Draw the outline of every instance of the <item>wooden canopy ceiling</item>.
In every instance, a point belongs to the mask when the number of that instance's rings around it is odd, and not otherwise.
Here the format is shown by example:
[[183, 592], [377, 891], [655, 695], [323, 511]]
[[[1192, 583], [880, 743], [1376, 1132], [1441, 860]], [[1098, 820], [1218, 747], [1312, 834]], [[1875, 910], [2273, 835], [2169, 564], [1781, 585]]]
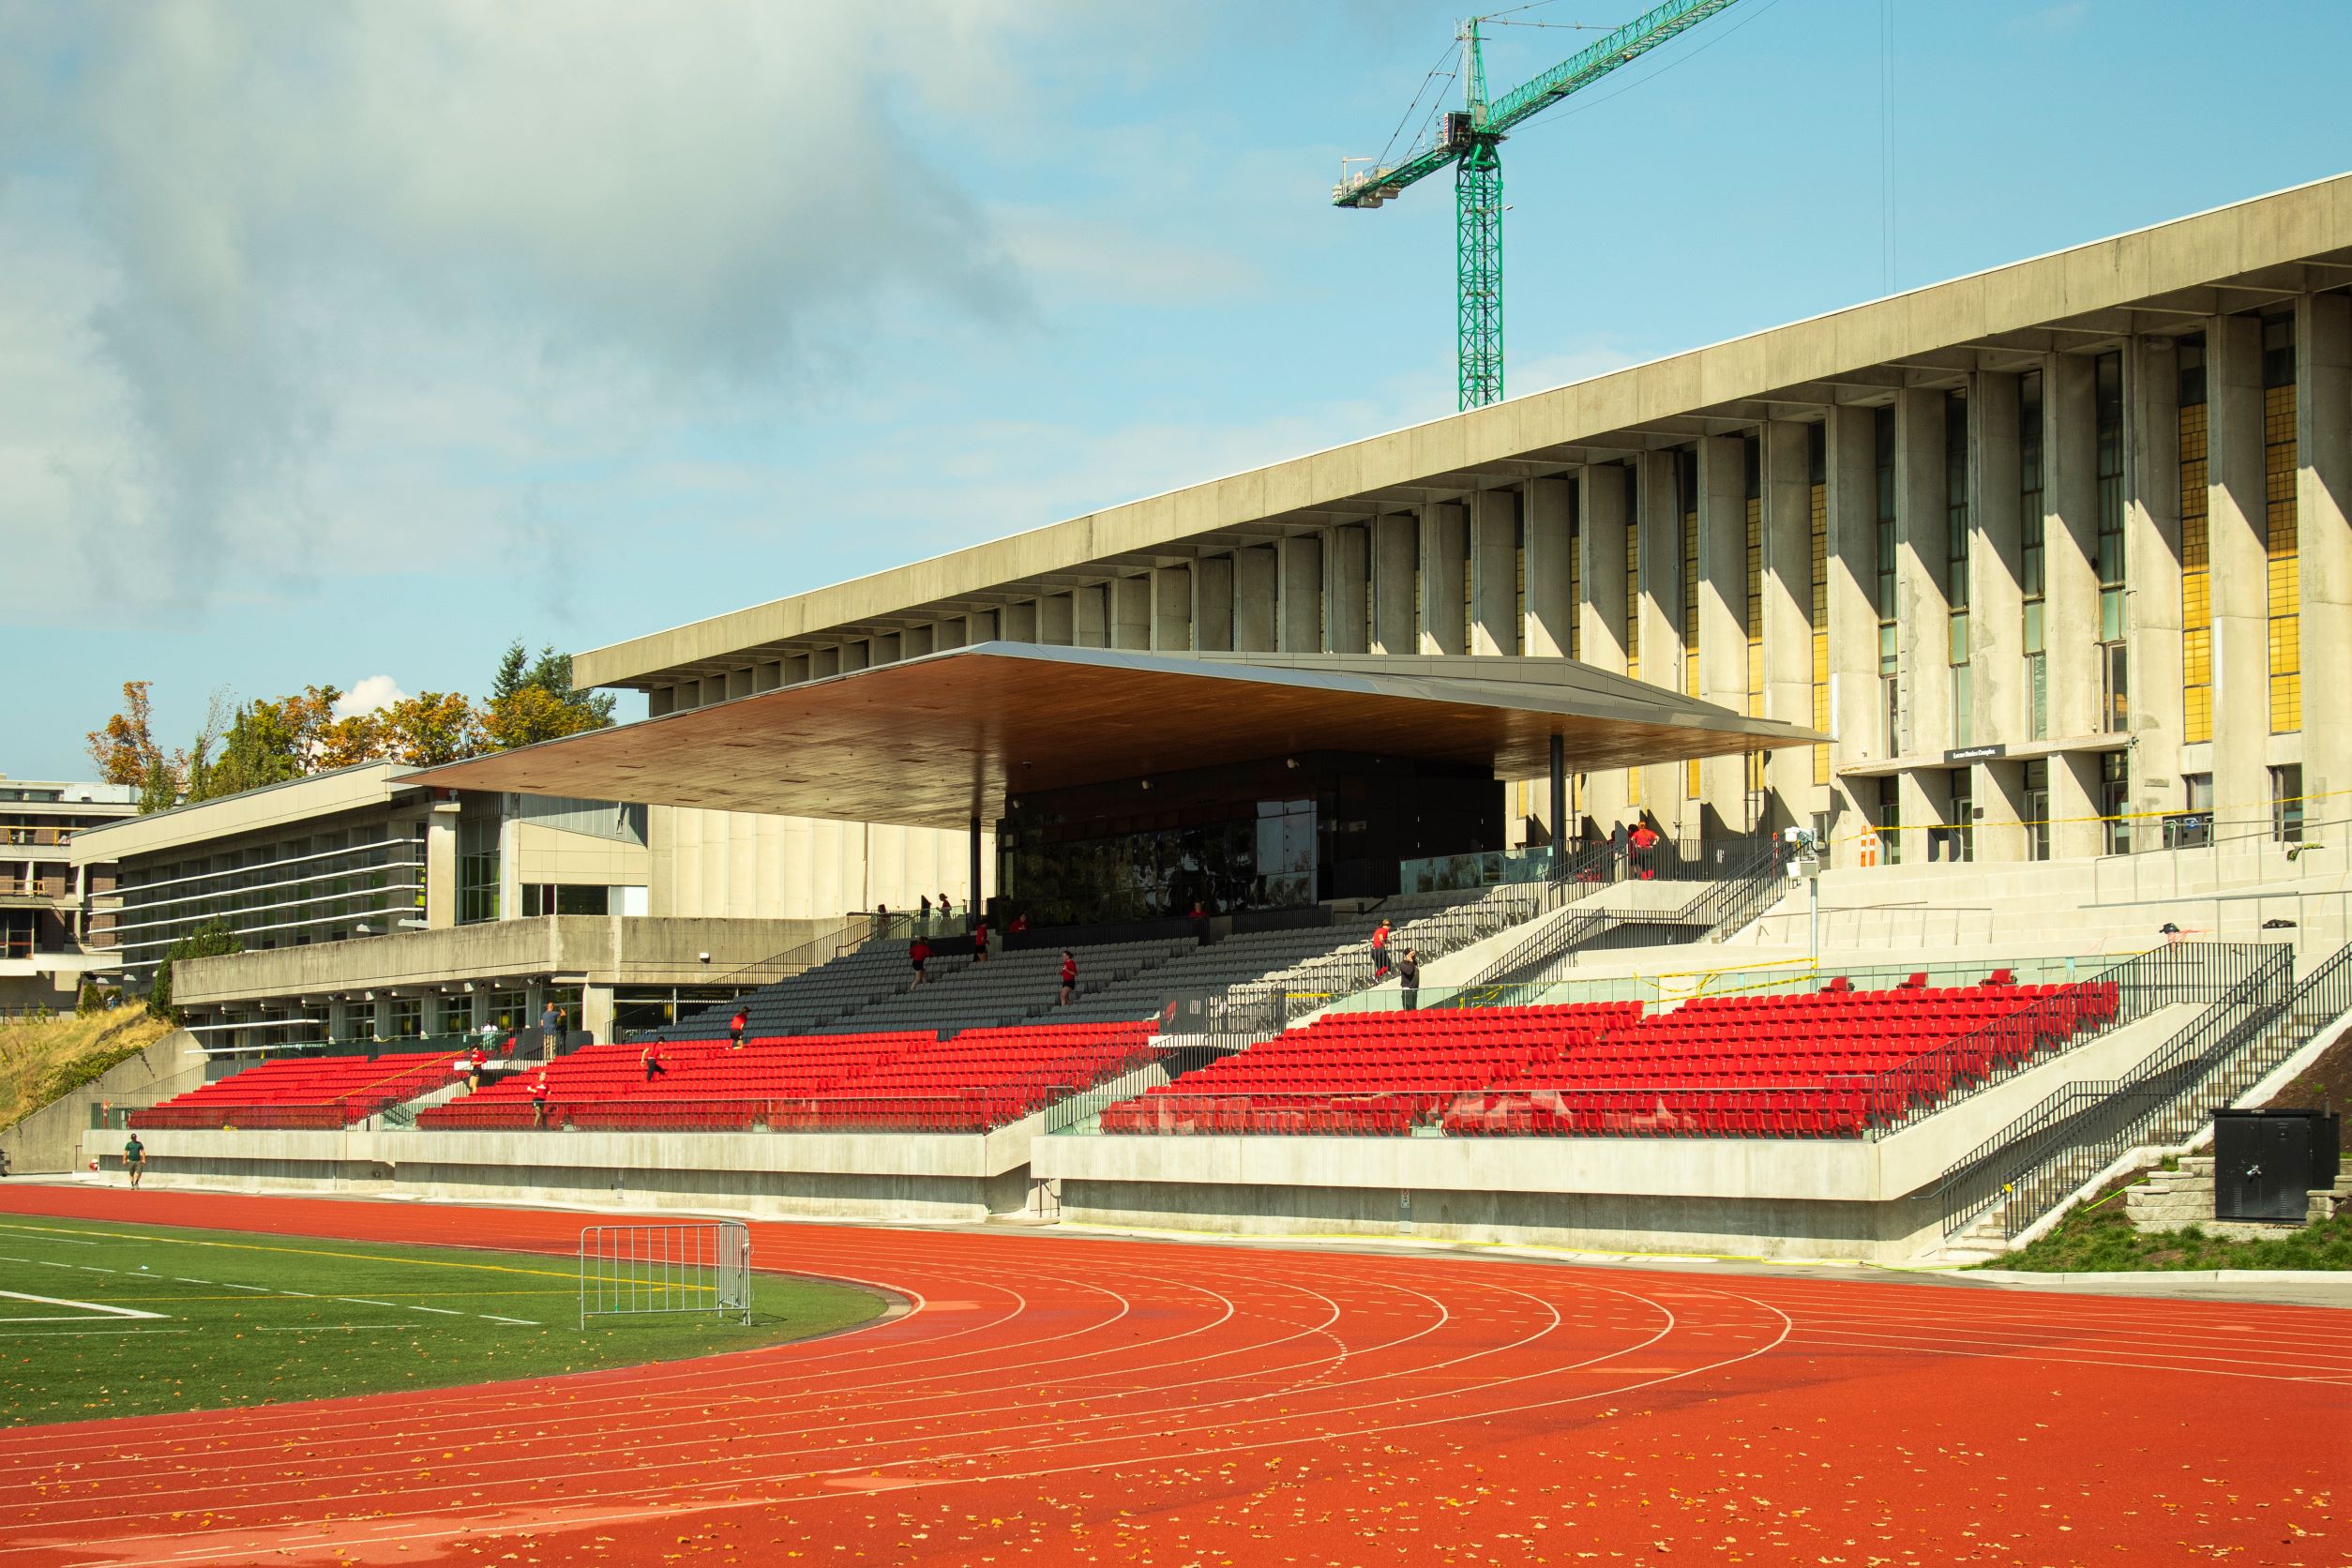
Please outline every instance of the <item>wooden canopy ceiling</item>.
[[[1371, 659], [1283, 664], [992, 641], [807, 683], [418, 773], [405, 783], [949, 828], [995, 820], [1008, 794], [1313, 751], [1349, 752], [1487, 765], [1502, 777], [1544, 775], [1552, 734], [1563, 736], [1570, 771], [1613, 768], [1814, 743], [1820, 737], [1560, 660], [1511, 660], [1513, 680], [1460, 678], [1457, 660]], [[1442, 664], [1444, 677], [1414, 673]]]

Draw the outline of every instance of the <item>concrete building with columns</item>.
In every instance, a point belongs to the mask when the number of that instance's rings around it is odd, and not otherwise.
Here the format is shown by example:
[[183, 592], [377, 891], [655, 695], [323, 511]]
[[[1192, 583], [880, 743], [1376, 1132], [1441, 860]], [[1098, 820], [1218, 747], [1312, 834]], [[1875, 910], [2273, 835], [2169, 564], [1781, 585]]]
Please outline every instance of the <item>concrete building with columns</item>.
[[[576, 656], [577, 679], [646, 692], [653, 721], [955, 652], [1011, 644], [1349, 669], [1570, 664], [1721, 711], [1828, 738], [1619, 768], [1572, 750], [1569, 831], [1603, 831], [1643, 813], [1669, 833], [1717, 837], [1805, 824], [1826, 833], [1841, 867], [1961, 856], [1987, 862], [2090, 857], [2233, 837], [2284, 837], [2352, 810], [2352, 703], [2327, 696], [2352, 652], [2352, 176], [2329, 179], [1592, 378]], [[1524, 769], [1502, 776], [1502, 837], [1541, 842], [1556, 833], [1546, 784]]]
[[893, 826], [726, 813], [651, 814], [645, 805], [430, 789], [403, 764], [376, 761], [154, 814], [132, 816], [126, 801], [110, 821], [72, 835], [73, 865], [103, 870], [118, 892], [105, 948], [91, 958], [107, 979], [144, 993], [175, 942], [214, 922], [236, 935], [242, 953], [174, 963], [173, 995], [201, 1038], [217, 1049], [290, 1046], [329, 1039], [422, 1038], [531, 1023], [551, 1001], [601, 1039], [616, 1026], [647, 1025], [777, 973], [776, 961], [861, 910], [965, 890], [962, 837]]

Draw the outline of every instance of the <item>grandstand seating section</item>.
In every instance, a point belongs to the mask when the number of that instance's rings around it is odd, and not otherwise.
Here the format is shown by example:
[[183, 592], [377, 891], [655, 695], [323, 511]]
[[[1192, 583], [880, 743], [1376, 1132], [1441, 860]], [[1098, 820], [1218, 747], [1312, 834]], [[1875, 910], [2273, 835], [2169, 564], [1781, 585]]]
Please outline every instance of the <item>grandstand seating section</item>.
[[244, 1127], [302, 1130], [343, 1127], [453, 1081], [456, 1053], [441, 1052], [369, 1057], [354, 1055], [288, 1058], [267, 1061], [128, 1115], [129, 1126], [142, 1129]]
[[1920, 982], [1887, 990], [1697, 1000], [1667, 1014], [1644, 1016], [1638, 1003], [1331, 1015], [1104, 1111], [1101, 1128], [1111, 1133], [1404, 1133], [1429, 1124], [1452, 1135], [1851, 1136], [1895, 1121], [2117, 1017], [2118, 997], [2112, 982], [2042, 987], [1996, 984], [1932, 990]]
[[[748, 1039], [739, 1051], [723, 1041], [672, 1042], [661, 1046], [664, 1074], [648, 1082], [638, 1044], [589, 1047], [546, 1065], [550, 1125], [588, 1129], [643, 1128], [976, 1132], [1010, 1123], [1066, 1095], [1142, 1063], [1153, 1057], [1152, 1025], [1147, 1021], [1085, 1025], [1033, 1025], [967, 1030], [944, 1041], [930, 1032], [885, 1032]], [[418, 1125], [429, 1128], [531, 1128], [535, 1069], [419, 1114]]]

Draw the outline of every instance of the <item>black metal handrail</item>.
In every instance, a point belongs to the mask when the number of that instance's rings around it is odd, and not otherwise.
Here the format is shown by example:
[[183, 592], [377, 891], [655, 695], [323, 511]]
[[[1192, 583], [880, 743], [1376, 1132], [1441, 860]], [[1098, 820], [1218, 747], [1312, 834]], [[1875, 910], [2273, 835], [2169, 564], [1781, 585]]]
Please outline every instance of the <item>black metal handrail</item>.
[[[2219, 969], [2204, 982], [2213, 998], [2197, 1017], [2120, 1078], [2074, 1083], [2051, 1093], [1948, 1169], [1932, 1195], [1942, 1206], [1945, 1235], [1954, 1234], [1998, 1205], [2004, 1235], [2013, 1236], [2129, 1148], [2164, 1131], [2198, 1088], [2251, 1048], [2262, 1048], [2274, 1023], [2297, 1009], [2297, 998], [2352, 985], [2341, 953], [2302, 987], [2295, 986], [2293, 950], [2288, 944], [2182, 944], [2209, 950]], [[2283, 1059], [2285, 1051], [2273, 1040], [2260, 1057]]]

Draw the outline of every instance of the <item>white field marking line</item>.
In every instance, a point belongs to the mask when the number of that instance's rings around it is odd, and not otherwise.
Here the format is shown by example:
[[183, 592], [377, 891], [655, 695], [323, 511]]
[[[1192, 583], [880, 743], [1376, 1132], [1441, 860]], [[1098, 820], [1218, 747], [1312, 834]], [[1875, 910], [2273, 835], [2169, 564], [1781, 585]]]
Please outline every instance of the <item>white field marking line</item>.
[[[1630, 1383], [1560, 1398], [1482, 1411], [1471, 1415], [1452, 1415], [1358, 1428], [1344, 1432], [1322, 1430], [1301, 1437], [1274, 1439], [1187, 1452], [1184, 1458], [1194, 1461], [1237, 1454], [1312, 1444], [1327, 1446], [1343, 1439], [1363, 1439], [1402, 1431], [1454, 1425], [1469, 1419], [1490, 1421], [1504, 1416], [1615, 1397], [1648, 1387], [1695, 1377], [1766, 1354], [1784, 1341], [1794, 1325], [1791, 1318], [1768, 1303], [1729, 1292], [1708, 1292], [1748, 1302], [1781, 1319], [1782, 1330], [1770, 1341], [1738, 1355]], [[821, 1489], [804, 1494], [730, 1499], [613, 1513], [601, 1518], [603, 1525], [636, 1519], [672, 1517], [685, 1513], [702, 1514], [790, 1503], [849, 1500], [854, 1495], [838, 1489]], [[1133, 1455], [1032, 1470], [929, 1478], [918, 1484], [924, 1485], [945, 1485], [981, 1483], [993, 1485], [1136, 1465], [1139, 1457]], [[478, 1522], [432, 1530], [333, 1543], [344, 1549], [392, 1541], [477, 1533], [483, 1540], [505, 1539], [501, 1534], [482, 1531]], [[113, 1560], [110, 1568], [141, 1568], [218, 1554], [221, 1543], [204, 1548], [139, 1560]], [[814, 1479], [816, 1475], [836, 1475], [878, 1468], [861, 1463], [797, 1476], [773, 1477], [779, 1481]], [[1672, 1331], [1675, 1321], [1670, 1309], [1652, 1302], [1670, 1320], [1650, 1341], [1603, 1357], [1631, 1354]], [[640, 1497], [660, 1492], [676, 1493], [709, 1483], [699, 1481], [664, 1487], [636, 1488], [626, 1495]], [[1573, 1368], [1548, 1368], [1484, 1385], [1491, 1389]], [[377, 1515], [377, 1518], [430, 1518], [448, 1510], [430, 1510], [401, 1515]], [[141, 1541], [171, 1541], [184, 1536], [163, 1535], [132, 1538]], [[901, 1464], [940, 1462], [931, 1455]], [[1412, 1401], [1395, 1400], [1386, 1404], [1405, 1404]], [[571, 1528], [587, 1528], [587, 1520]]]
[[1881, 1344], [1840, 1340], [1825, 1336], [1804, 1335], [1792, 1340], [1795, 1345], [1818, 1344], [1879, 1350], [1899, 1349], [1902, 1353], [1992, 1360], [2038, 1361], [2111, 1369], [2149, 1371], [2185, 1376], [2204, 1376], [2338, 1386], [2352, 1386], [2352, 1373], [2306, 1374], [2302, 1375], [2252, 1371], [2237, 1371], [2181, 1364], [2113, 1360], [2027, 1350], [1987, 1350], [1948, 1349], [1921, 1345], [1888, 1346]]
[[[2309, 1334], [2251, 1334], [2242, 1315], [2202, 1322], [2170, 1324], [2152, 1322], [2147, 1313], [2103, 1313], [2059, 1316], [2028, 1312], [2002, 1313], [1997, 1320], [2004, 1326], [2023, 1330], [2040, 1329], [2106, 1336], [2128, 1335], [2145, 1340], [2177, 1340], [2206, 1345], [2216, 1328], [2245, 1332], [2265, 1345], [2299, 1344], [2352, 1349], [2352, 1337], [2343, 1333]], [[1949, 1325], [1976, 1326], [1988, 1320], [1983, 1310], [1966, 1312], [1808, 1311], [1805, 1322], [1900, 1322], [1930, 1333]], [[2340, 1312], [2340, 1307], [2314, 1310]]]
[[120, 1272], [114, 1269], [89, 1265], [74, 1265], [74, 1267], [83, 1271], [112, 1274]]
[[[64, 1236], [39, 1227], [14, 1225], [0, 1223], [0, 1230], [38, 1236], [55, 1244], [96, 1246], [99, 1243]], [[140, 1239], [132, 1236], [125, 1239]]]
[[[2264, 1354], [2269, 1347], [2257, 1343], [2239, 1348], [2219, 1347], [2233, 1353], [2201, 1354], [2165, 1345], [2118, 1341], [2113, 1349], [2087, 1340], [2086, 1336], [2004, 1337], [1999, 1331], [2006, 1325], [1993, 1325], [1981, 1332], [1935, 1331], [1934, 1341], [2027, 1349], [2069, 1349], [2089, 1356], [2136, 1355], [2151, 1359], [2172, 1357], [2183, 1363], [2215, 1362], [2259, 1366], [2288, 1366], [2352, 1372], [2352, 1355], [2320, 1356], [2299, 1359]], [[1801, 1332], [1859, 1335], [1868, 1339], [1892, 1339], [1907, 1345], [1926, 1342], [1912, 1337], [1931, 1331], [1907, 1326], [1874, 1329], [1848, 1323], [1816, 1324], [1808, 1322]], [[2196, 1342], [2210, 1348], [2210, 1339]]]
[[0, 1299], [49, 1305], [77, 1308], [76, 1314], [53, 1317], [18, 1317], [0, 1319], [8, 1322], [81, 1321], [91, 1316], [127, 1319], [161, 1320], [169, 1315], [99, 1304], [0, 1289]]
[[213, 1282], [195, 1278], [188, 1276], [169, 1276], [175, 1282], [191, 1284], [216, 1288]]
[[[186, 1329], [144, 1329], [125, 1325], [118, 1328], [99, 1330], [53, 1330], [23, 1333], [0, 1333], [0, 1338], [38, 1338], [99, 1336], [122, 1336], [180, 1334], [193, 1332]], [[38, 1321], [47, 1319], [13, 1319], [9, 1321]], [[83, 1319], [54, 1319], [59, 1320], [87, 1320]]]
[[465, 1316], [460, 1311], [411, 1304], [405, 1309], [420, 1312], [451, 1316]]
[[490, 1321], [527, 1326], [545, 1326], [538, 1320], [531, 1320], [488, 1314], [477, 1314], [478, 1317]]
[[336, 1297], [332, 1299], [350, 1304], [372, 1305], [391, 1309], [396, 1308], [396, 1304], [363, 1298]]
[[[1401, 1377], [1417, 1377], [1490, 1355], [1519, 1349], [1562, 1327], [1564, 1321], [1555, 1305], [1527, 1292], [1488, 1281], [1472, 1279], [1469, 1283], [1480, 1289], [1497, 1290], [1534, 1302], [1550, 1315], [1552, 1321], [1534, 1333], [1508, 1344], [1480, 1349], [1424, 1367], [1388, 1373], [1347, 1386], [1352, 1388]], [[842, 1473], [847, 1470], [870, 1469], [875, 1465], [963, 1462], [977, 1463], [982, 1458], [1007, 1455], [1020, 1455], [1033, 1453], [1038, 1444], [1034, 1441], [1021, 1444], [1004, 1444], [973, 1452], [913, 1456], [897, 1460], [880, 1460], [869, 1455], [861, 1455], [857, 1462], [848, 1466], [837, 1465], [810, 1471], [787, 1472], [787, 1478]], [[1607, 1351], [1581, 1362], [1545, 1369], [1516, 1378], [1494, 1380], [1464, 1394], [1526, 1380], [1528, 1377], [1552, 1376], [1636, 1353], [1672, 1332], [1677, 1322], [1671, 1309], [1649, 1298], [1636, 1298], [1666, 1316], [1667, 1320], [1644, 1341]], [[1415, 1403], [1420, 1396], [1410, 1396], [1316, 1412], [1287, 1412], [1281, 1416], [1240, 1422], [1238, 1425], [1258, 1425], [1319, 1417], [1323, 1419], [1364, 1410]], [[1238, 1405], [1262, 1405], [1289, 1395], [1286, 1390], [1271, 1390], [1263, 1393], [1209, 1404], [1176, 1407], [1172, 1412], [1188, 1418], [1204, 1411]], [[845, 1451], [842, 1440], [831, 1441], [822, 1448], [790, 1449], [764, 1456], [771, 1462], [809, 1455], [837, 1455]], [[606, 1475], [642, 1476], [642, 1466], [571, 1471], [566, 1479]], [[414, 1496], [414, 1487], [398, 1490], [341, 1494], [332, 1499], [311, 1499], [320, 1501], [348, 1501], [362, 1498]], [[647, 1495], [647, 1488], [641, 1483], [613, 1487], [610, 1492], [588, 1494], [596, 1497], [617, 1496], [633, 1498]], [[1080, 1440], [1083, 1444], [1093, 1445], [1130, 1440], [1131, 1434], [1121, 1430]], [[1033, 1421], [1017, 1426], [985, 1428], [963, 1435], [982, 1438], [1004, 1430], [1034, 1431]], [[890, 1440], [893, 1447], [922, 1440], [927, 1434], [919, 1429]], [[168, 1516], [170, 1511], [157, 1509], [142, 1515], [113, 1515], [113, 1518], [152, 1518]], [[1401, 1289], [1417, 1295], [1422, 1293], [1387, 1280], [1374, 1279], [1369, 1283], [1385, 1289]], [[829, 1429], [826, 1435], [836, 1437], [874, 1423], [858, 1423]], [[214, 1517], [241, 1511], [238, 1505], [221, 1505], [208, 1510]], [[1164, 1426], [1144, 1431], [1144, 1438], [1166, 1438], [1173, 1428]], [[349, 1475], [350, 1480], [372, 1479], [388, 1472], [379, 1470]], [[143, 1500], [152, 1501], [168, 1494], [159, 1489], [141, 1494]], [[1432, 1332], [1447, 1319], [1441, 1317], [1419, 1334]], [[653, 1489], [674, 1492], [684, 1489], [683, 1485]], [[1448, 1311], [1444, 1304], [1426, 1297], [1444, 1314]], [[1067, 1441], [1060, 1431], [1056, 1433], [1057, 1447]], [[1103, 1419], [1113, 1419], [1127, 1412], [1108, 1412]], [[425, 1468], [418, 1465], [400, 1467], [401, 1470]], [[274, 1506], [258, 1501], [247, 1507]]]
[[[1284, 1289], [1298, 1290], [1321, 1302], [1330, 1311], [1323, 1321], [1257, 1345], [1227, 1348], [1206, 1355], [1191, 1357], [1144, 1367], [1121, 1367], [1113, 1370], [1123, 1373], [1152, 1370], [1157, 1367], [1196, 1364], [1237, 1354], [1259, 1352], [1298, 1338], [1329, 1334], [1330, 1325], [1344, 1316], [1344, 1310], [1335, 1301], [1307, 1287], [1296, 1285], [1287, 1280], [1252, 1280], [1254, 1284], [1273, 1283]], [[1179, 1334], [1171, 1335], [1155, 1342], [1162, 1345], [1213, 1330], [1233, 1318], [1238, 1310], [1231, 1299], [1208, 1288], [1158, 1275], [1125, 1276], [1125, 1278], [1141, 1277], [1202, 1294], [1224, 1304], [1224, 1312]], [[713, 1402], [707, 1391], [699, 1395], [690, 1388], [683, 1391], [669, 1404], [653, 1408], [651, 1413], [658, 1415], [674, 1410], [709, 1410]], [[892, 1405], [926, 1405], [964, 1397], [956, 1388], [936, 1386], [921, 1394], [881, 1403]], [[1363, 1347], [1362, 1354], [1379, 1353], [1433, 1332], [1444, 1325], [1443, 1305], [1431, 1301], [1439, 1309], [1439, 1317], [1413, 1334], [1378, 1345]], [[1082, 1403], [1096, 1397], [1124, 1397], [1128, 1394], [1145, 1391], [1129, 1390], [1070, 1395], [1063, 1398], [1037, 1402], [1029, 1409], [1043, 1410], [1064, 1404]], [[463, 1436], [470, 1432], [477, 1434], [487, 1432], [495, 1437], [512, 1436], [512, 1427], [490, 1422], [467, 1428], [441, 1429], [441, 1436]], [[1303, 1365], [1328, 1368], [1332, 1358], [1319, 1357], [1271, 1368], [1252, 1368], [1249, 1375], [1256, 1376]], [[889, 1421], [878, 1420], [846, 1423], [825, 1429], [828, 1435], [892, 1425]], [[359, 1480], [403, 1472], [404, 1466], [346, 1471], [347, 1480]], [[273, 1457], [281, 1459], [288, 1452], [285, 1439], [270, 1439], [249, 1445], [258, 1448], [266, 1448]], [[1131, 1352], [1136, 1346], [1109, 1346], [1099, 1351], [1089, 1351], [1072, 1360], [1081, 1360], [1100, 1355]], [[1263, 1392], [1248, 1398], [1259, 1400], [1286, 1397], [1299, 1383]], [[183, 1478], [190, 1477], [202, 1470], [229, 1470], [236, 1468], [226, 1463], [190, 1468], [177, 1473]], [[1116, 1293], [1090, 1281], [1060, 1280], [1061, 1284], [1073, 1285], [1124, 1300]], [[1192, 1383], [1167, 1385], [1169, 1389], [1190, 1387], [1199, 1383], [1224, 1384], [1228, 1380], [1220, 1378], [1202, 1378]], [[1029, 1363], [985, 1369], [992, 1376], [1036, 1364]], [[675, 1442], [656, 1445], [661, 1447], [692, 1446], [698, 1440], [682, 1439]], [[714, 1414], [707, 1421], [697, 1425], [724, 1425], [726, 1416]], [[1401, 1289], [1416, 1295], [1409, 1287], [1397, 1287], [1377, 1279], [1373, 1283], [1384, 1289]], [[220, 1458], [224, 1451], [214, 1447], [205, 1451], [205, 1458]], [[1126, 1412], [1106, 1411], [1101, 1416], [1089, 1419], [1113, 1420]], [[762, 1384], [793, 1382], [788, 1373]], [[859, 1412], [874, 1408], [874, 1402], [860, 1399]], [[647, 1407], [641, 1401], [633, 1408], [640, 1416], [647, 1413]], [[731, 1402], [738, 1407], [747, 1402], [747, 1396], [740, 1395]], [[883, 1383], [880, 1387], [903, 1386], [904, 1382], [918, 1382], [922, 1380], [905, 1380], [899, 1384]], [[895, 1418], [898, 1424], [924, 1418], [910, 1416]], [[1101, 1326], [1106, 1327], [1119, 1319], [1115, 1317], [1105, 1321]], [[567, 1407], [567, 1414], [576, 1413], [577, 1407]], [[1344, 1346], [1339, 1354], [1343, 1360], [1347, 1353]], [[797, 1434], [804, 1437], [817, 1435], [813, 1433]], [[106, 1462], [100, 1460], [90, 1462], [95, 1465]], [[988, 1428], [991, 1432], [1007, 1428]], [[1163, 1388], [1153, 1392], [1168, 1392]]]
[[265, 1288], [256, 1287], [230, 1282], [222, 1282], [220, 1288], [225, 1288], [257, 1293], [276, 1293]]
[[378, 1324], [325, 1324], [294, 1327], [275, 1327], [260, 1328], [254, 1332], [302, 1334], [345, 1332], [385, 1329], [396, 1330], [415, 1330], [417, 1326], [403, 1322]]

